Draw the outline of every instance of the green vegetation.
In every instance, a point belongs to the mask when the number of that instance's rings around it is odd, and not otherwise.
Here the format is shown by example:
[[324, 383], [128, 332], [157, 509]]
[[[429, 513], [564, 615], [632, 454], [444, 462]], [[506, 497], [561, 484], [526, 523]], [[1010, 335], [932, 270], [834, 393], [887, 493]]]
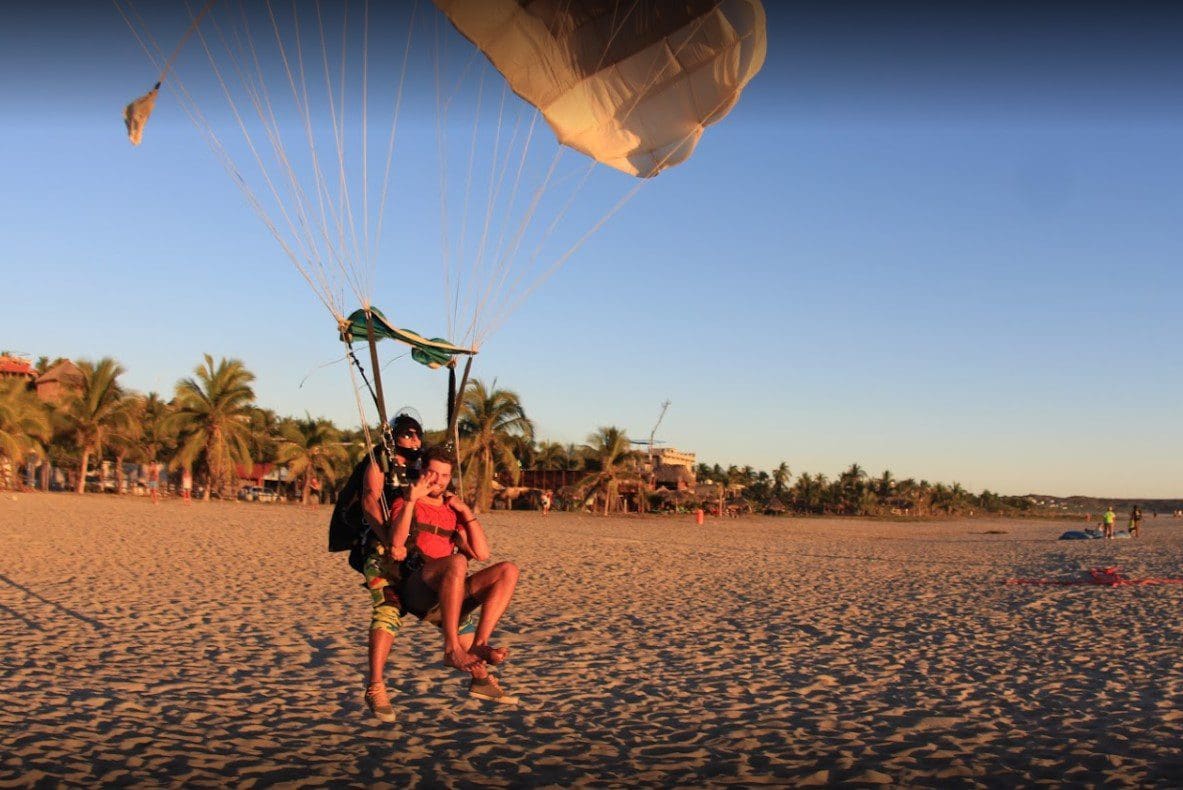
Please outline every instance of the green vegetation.
[[[326, 419], [281, 417], [254, 404], [253, 375], [240, 360], [205, 357], [189, 377], [177, 382], [172, 400], [127, 392], [118, 381], [125, 369], [113, 358], [76, 363], [82, 376], [53, 403], [42, 403], [23, 380], [0, 381], [0, 469], [0, 484], [19, 485], [21, 475], [12, 473], [32, 457], [38, 463], [47, 459], [68, 474], [73, 489], [81, 493], [88, 487], [87, 475], [104, 461], [113, 464], [117, 491], [123, 491], [123, 464], [162, 462], [169, 471], [191, 470], [203, 498], [236, 494], [242, 472], [258, 462], [286, 467], [288, 494], [305, 502], [330, 496], [366, 449], [362, 430], [341, 430]], [[1015, 514], [1039, 510], [1031, 497], [1002, 496], [987, 490], [975, 495], [959, 485], [896, 478], [889, 470], [874, 478], [856, 462], [831, 481], [823, 474], [801, 473], [795, 476], [786, 461], [771, 470], [700, 464], [676, 486], [662, 480], [646, 452], [636, 450], [622, 427], [597, 427], [582, 446], [537, 440], [519, 394], [473, 379], [463, 394], [458, 424], [465, 493], [480, 509], [489, 510], [497, 499], [513, 504], [506, 490], [520, 493], [523, 469], [557, 474], [556, 507], [590, 508], [598, 512], [707, 508], [746, 512], [886, 516], [929, 516], [980, 513]], [[36, 366], [41, 374], [54, 365], [43, 357]]]

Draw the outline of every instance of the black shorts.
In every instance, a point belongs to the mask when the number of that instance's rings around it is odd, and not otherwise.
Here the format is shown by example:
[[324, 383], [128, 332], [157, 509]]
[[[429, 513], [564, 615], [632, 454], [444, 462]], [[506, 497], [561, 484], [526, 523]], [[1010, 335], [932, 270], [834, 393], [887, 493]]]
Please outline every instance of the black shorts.
[[[430, 587], [423, 578], [423, 562], [421, 558], [409, 562], [404, 561], [400, 564], [401, 578], [398, 589], [398, 594], [403, 612], [413, 614], [418, 618], [438, 625], [441, 618], [438, 592]], [[480, 603], [475, 597], [469, 596], [463, 600], [460, 615], [461, 633], [466, 632], [464, 626], [469, 615], [480, 607]]]
[[405, 561], [402, 565], [401, 581], [398, 592], [403, 609], [422, 620], [434, 609], [438, 609], [439, 600], [438, 593], [429, 586], [423, 579], [423, 569], [422, 565], [413, 571], [409, 570]]

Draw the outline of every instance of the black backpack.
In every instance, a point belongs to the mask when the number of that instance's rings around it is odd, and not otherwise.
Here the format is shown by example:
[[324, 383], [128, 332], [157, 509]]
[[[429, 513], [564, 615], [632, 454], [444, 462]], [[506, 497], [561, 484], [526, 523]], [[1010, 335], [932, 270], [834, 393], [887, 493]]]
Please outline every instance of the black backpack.
[[365, 548], [364, 543], [368, 527], [365, 521], [362, 507], [364, 480], [370, 461], [368, 456], [355, 466], [348, 480], [340, 491], [330, 519], [328, 541], [328, 551], [333, 552], [350, 551], [349, 565], [359, 572], [363, 570]]

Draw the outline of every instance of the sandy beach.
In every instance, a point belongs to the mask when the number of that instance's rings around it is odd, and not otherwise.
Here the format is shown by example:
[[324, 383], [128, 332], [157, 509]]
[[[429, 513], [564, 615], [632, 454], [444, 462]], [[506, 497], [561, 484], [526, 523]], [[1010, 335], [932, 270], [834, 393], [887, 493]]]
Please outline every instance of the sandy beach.
[[1117, 565], [1131, 577], [1183, 577], [1183, 520], [1148, 517], [1142, 540], [1060, 542], [1054, 539], [1071, 523], [1009, 520], [902, 523], [830, 519], [748, 518], [695, 525], [690, 517], [602, 517], [494, 512], [486, 521], [496, 559], [514, 559], [524, 569], [517, 596], [496, 639], [513, 650], [499, 677], [521, 704], [497, 707], [465, 697], [464, 677], [442, 667], [439, 634], [418, 622], [403, 627], [388, 672], [399, 722], [383, 726], [362, 704], [368, 599], [343, 557], [324, 551], [328, 509], [225, 502], [152, 505], [142, 498], [6, 493], [0, 503], [0, 784], [393, 785], [752, 785], [765, 783], [936, 786], [1095, 785], [1176, 787], [1183, 777], [1183, 586], [1007, 586], [1008, 577], [1069, 579], [1094, 566]]

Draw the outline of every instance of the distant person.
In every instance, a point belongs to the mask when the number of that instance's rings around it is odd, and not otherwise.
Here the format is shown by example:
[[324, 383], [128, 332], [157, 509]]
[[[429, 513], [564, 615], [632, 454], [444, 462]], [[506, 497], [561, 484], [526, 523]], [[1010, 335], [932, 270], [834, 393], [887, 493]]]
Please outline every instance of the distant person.
[[1107, 509], [1102, 518], [1103, 528], [1103, 537], [1111, 539], [1114, 535], [1114, 527], [1116, 519], [1116, 515], [1111, 504]]
[[191, 505], [191, 498], [193, 483], [192, 473], [190, 469], [187, 467], [183, 469], [181, 482], [182, 488], [182, 500], [184, 504]]
[[158, 504], [158, 493], [161, 464], [157, 461], [153, 460], [148, 466], [148, 486], [152, 502], [154, 505]]
[[1134, 504], [1129, 517], [1128, 531], [1131, 537], [1138, 537], [1140, 533], [1140, 527], [1143, 517], [1142, 511], [1139, 505]]
[[541, 507], [543, 516], [549, 515], [548, 514], [552, 504], [552, 496], [551, 491], [547, 490], [541, 494]]

